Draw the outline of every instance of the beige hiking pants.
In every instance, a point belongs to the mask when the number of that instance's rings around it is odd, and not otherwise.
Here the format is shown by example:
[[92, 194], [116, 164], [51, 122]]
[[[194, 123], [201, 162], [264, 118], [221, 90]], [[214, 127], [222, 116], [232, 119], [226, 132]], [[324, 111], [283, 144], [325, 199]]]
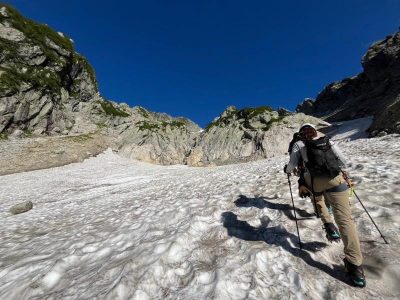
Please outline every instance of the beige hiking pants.
[[[362, 264], [363, 257], [362, 256], [358, 234], [356, 227], [351, 215], [348, 190], [340, 191], [334, 191], [337, 190], [343, 190], [343, 184], [347, 184], [341, 174], [333, 178], [325, 177], [317, 177], [313, 178], [313, 189], [315, 193], [315, 200], [317, 208], [321, 216], [322, 221], [325, 223], [333, 223], [332, 217], [329, 213], [324, 200], [324, 196], [331, 205], [333, 209], [333, 213], [335, 221], [339, 229], [344, 246], [344, 252], [347, 260], [351, 263], [358, 266]], [[305, 179], [308, 185], [312, 188], [311, 181], [309, 174], [305, 174]]]

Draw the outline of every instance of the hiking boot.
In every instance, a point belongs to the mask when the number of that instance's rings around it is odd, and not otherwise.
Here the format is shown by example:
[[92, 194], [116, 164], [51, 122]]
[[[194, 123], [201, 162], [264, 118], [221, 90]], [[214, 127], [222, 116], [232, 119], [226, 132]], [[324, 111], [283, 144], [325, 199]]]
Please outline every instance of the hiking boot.
[[347, 259], [344, 259], [344, 261], [345, 267], [349, 275], [351, 280], [355, 286], [360, 287], [365, 287], [366, 285], [366, 281], [363, 268], [361, 267], [363, 266], [357, 266], [347, 261]]
[[340, 236], [339, 230], [337, 228], [333, 223], [324, 223], [324, 228], [326, 232], [326, 236], [329, 241], [339, 241], [341, 237]]

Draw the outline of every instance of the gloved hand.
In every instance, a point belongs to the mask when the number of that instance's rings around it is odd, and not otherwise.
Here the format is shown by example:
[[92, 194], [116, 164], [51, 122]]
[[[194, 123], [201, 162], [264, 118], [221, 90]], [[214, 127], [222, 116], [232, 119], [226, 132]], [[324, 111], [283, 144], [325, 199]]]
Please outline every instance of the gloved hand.
[[342, 175], [347, 184], [349, 188], [353, 187], [355, 185], [352, 181], [349, 176], [349, 173], [347, 171], [343, 171], [342, 169]]
[[300, 186], [299, 187], [299, 196], [302, 198], [308, 197], [312, 195], [311, 191], [306, 187], [307, 186], [302, 185]]
[[346, 181], [348, 185], [349, 188], [351, 188], [355, 186], [354, 182], [353, 182], [349, 177]]
[[341, 173], [342, 171], [342, 175], [345, 180], [348, 180], [349, 178], [349, 173], [346, 171], [342, 170]]
[[293, 173], [294, 175], [299, 176], [300, 174], [299, 169], [298, 168], [294, 168]]

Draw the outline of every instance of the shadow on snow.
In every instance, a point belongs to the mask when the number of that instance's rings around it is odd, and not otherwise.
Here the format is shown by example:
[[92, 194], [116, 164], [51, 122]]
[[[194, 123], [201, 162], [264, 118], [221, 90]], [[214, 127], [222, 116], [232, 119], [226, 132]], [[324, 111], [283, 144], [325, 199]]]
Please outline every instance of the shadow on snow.
[[[260, 198], [248, 198], [244, 195], [240, 195], [238, 199], [234, 202], [237, 207], [255, 207], [261, 209], [267, 208], [281, 211], [291, 220], [295, 220], [293, 213], [293, 207], [288, 204], [283, 204], [270, 202], [265, 199], [272, 200], [277, 198], [258, 197]], [[302, 217], [302, 219], [297, 219], [300, 220], [309, 219], [313, 219], [316, 215], [308, 213], [306, 210], [296, 208], [296, 215]]]
[[[232, 212], [224, 212], [221, 216], [223, 225], [227, 230], [229, 236], [235, 237], [247, 241], [262, 241], [270, 245], [274, 245], [280, 247], [294, 256], [299, 258], [312, 267], [316, 268], [326, 273], [332, 277], [345, 283], [351, 285], [345, 273], [339, 270], [337, 264], [332, 268], [320, 262], [314, 260], [311, 256], [309, 252], [316, 252], [325, 248], [328, 244], [321, 242], [302, 242], [302, 250], [291, 245], [298, 245], [298, 236], [287, 231], [282, 225], [274, 226], [269, 226], [270, 220], [266, 215], [260, 219], [261, 225], [255, 228], [245, 221], [238, 220], [238, 217]], [[289, 219], [294, 220], [294, 216], [291, 214], [292, 206], [285, 204], [272, 203], [262, 198], [248, 198], [242, 195], [235, 202], [236, 206], [241, 207], [254, 207], [262, 209], [265, 208], [281, 210]], [[305, 218], [309, 219], [314, 214], [310, 214], [304, 210], [296, 209], [296, 213]]]

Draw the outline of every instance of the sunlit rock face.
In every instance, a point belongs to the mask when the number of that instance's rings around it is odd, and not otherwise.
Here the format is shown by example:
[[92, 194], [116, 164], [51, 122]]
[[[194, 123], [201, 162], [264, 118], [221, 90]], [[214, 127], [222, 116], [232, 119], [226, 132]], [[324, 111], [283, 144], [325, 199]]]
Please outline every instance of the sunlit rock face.
[[296, 111], [311, 114], [315, 116], [323, 118], [330, 122], [347, 120], [370, 116], [374, 116], [374, 122], [369, 130], [372, 135], [382, 132], [391, 133], [400, 132], [400, 32], [387, 37], [383, 40], [375, 43], [370, 47], [362, 59], [363, 72], [353, 77], [344, 79], [330, 84], [321, 91], [315, 101], [308, 99], [298, 106]]
[[[399, 32], [371, 46], [363, 59], [364, 72], [354, 77], [330, 84], [318, 96], [316, 100], [308, 99], [297, 108], [298, 114], [281, 108], [277, 111], [267, 106], [240, 109], [230, 106], [204, 129], [186, 118], [176, 118], [163, 113], [156, 113], [139, 106], [131, 107], [126, 104], [104, 99], [99, 93], [94, 71], [86, 59], [75, 51], [72, 40], [64, 34], [22, 16], [10, 6], [1, 4], [0, 9], [0, 123], [0, 139], [3, 144], [1, 149], [8, 149], [7, 139], [39, 138], [49, 136], [83, 136], [77, 139], [86, 153], [76, 153], [77, 161], [87, 156], [86, 152], [95, 153], [110, 147], [126, 158], [165, 165], [182, 164], [193, 166], [209, 166], [244, 162], [273, 157], [287, 152], [288, 145], [293, 135], [303, 123], [313, 123], [320, 128], [328, 125], [318, 117], [331, 121], [338, 121], [374, 115], [374, 120], [369, 133], [381, 135], [400, 131], [400, 101]], [[59, 153], [57, 141], [64, 143], [62, 139], [54, 139], [51, 143], [39, 142], [43, 149], [47, 144]], [[47, 163], [44, 157], [42, 167], [55, 166], [54, 161], [71, 162], [57, 157]], [[93, 142], [94, 136], [99, 141], [105, 141], [103, 147]], [[29, 152], [22, 152], [23, 156], [27, 161]], [[29, 163], [29, 170], [34, 169], [33, 163]]]
[[72, 41], [63, 34], [54, 31], [46, 25], [40, 24], [25, 18], [10, 6], [2, 4], [0, 8], [0, 45], [1, 51], [0, 60], [0, 133], [9, 134], [16, 130], [22, 130], [30, 134], [69, 132], [73, 128], [75, 121], [74, 111], [79, 103], [94, 101], [97, 95], [97, 84], [93, 70], [84, 57], [75, 52]]
[[184, 118], [174, 118], [164, 113], [154, 113], [138, 106], [132, 108], [125, 104], [106, 100], [99, 95], [94, 70], [83, 56], [75, 52], [72, 40], [64, 34], [24, 17], [10, 6], [1, 4], [0, 9], [0, 82], [0, 138], [3, 142], [9, 138], [34, 138], [50, 136], [73, 135], [100, 134], [111, 137], [106, 145], [120, 150], [124, 156], [159, 164], [183, 164], [200, 130], [196, 124]]
[[166, 114], [156, 113], [148, 111], [140, 107], [134, 109], [136, 117], [129, 127], [119, 135], [117, 143], [119, 154], [125, 157], [162, 165], [185, 164], [187, 158], [199, 135], [201, 128], [196, 124], [185, 118], [174, 118]]
[[301, 113], [291, 113], [287, 111], [280, 110], [280, 113], [267, 106], [254, 108], [237, 109], [231, 105], [217, 118], [213, 122], [209, 124], [201, 134], [187, 161], [189, 165], [200, 166], [214, 164], [218, 165], [222, 164], [237, 163], [272, 157], [286, 153], [294, 132], [296, 132], [303, 123], [309, 122], [321, 127], [328, 125], [321, 120]]

